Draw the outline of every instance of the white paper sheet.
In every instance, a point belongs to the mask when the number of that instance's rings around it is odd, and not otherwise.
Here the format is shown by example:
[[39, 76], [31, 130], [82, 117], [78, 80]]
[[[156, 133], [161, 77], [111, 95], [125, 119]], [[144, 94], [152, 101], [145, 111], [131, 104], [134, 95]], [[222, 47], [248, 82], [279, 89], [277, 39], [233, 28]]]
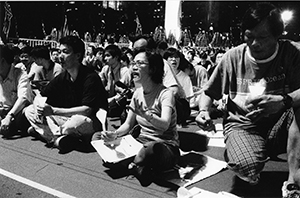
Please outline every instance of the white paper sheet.
[[177, 192], [177, 198], [239, 198], [239, 197], [233, 194], [226, 192], [220, 191], [222, 192], [216, 193], [215, 193], [201, 189], [197, 187], [194, 187], [189, 190], [185, 188], [181, 187]]
[[197, 152], [185, 152], [181, 151], [181, 156], [178, 163], [174, 169], [169, 171], [162, 174], [162, 178], [168, 181], [181, 187], [186, 187], [202, 180], [215, 174], [216, 174], [227, 167], [227, 163], [225, 162], [208, 156]]
[[195, 175], [190, 179], [185, 181], [185, 185], [184, 183], [183, 188], [191, 185], [206, 178], [218, 173], [219, 172], [227, 167], [227, 163], [223, 161], [213, 158], [209, 156], [205, 156], [207, 157], [207, 161], [203, 168], [199, 169]]
[[91, 142], [92, 145], [96, 150], [100, 156], [105, 162], [114, 163], [119, 162], [125, 159], [135, 156], [140, 150], [143, 146], [141, 143], [136, 140], [130, 135], [126, 135], [126, 136], [121, 137], [114, 141], [109, 143], [109, 144], [106, 143], [102, 140], [95, 140]]

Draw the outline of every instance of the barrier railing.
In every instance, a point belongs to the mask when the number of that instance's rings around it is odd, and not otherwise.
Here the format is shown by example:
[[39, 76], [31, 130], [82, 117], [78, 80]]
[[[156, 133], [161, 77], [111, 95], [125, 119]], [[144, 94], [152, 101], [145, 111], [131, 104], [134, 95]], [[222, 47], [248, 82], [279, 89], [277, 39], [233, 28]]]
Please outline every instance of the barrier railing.
[[[57, 41], [49, 40], [32, 39], [23, 38], [19, 38], [16, 40], [21, 41], [26, 41], [29, 45], [29, 46], [33, 47], [39, 45], [50, 45], [51, 48], [57, 48], [59, 43]], [[98, 43], [90, 42], [85, 42], [86, 45], [93, 45], [96, 47], [102, 46]], [[129, 43], [119, 43], [117, 44], [120, 48], [125, 47], [129, 47]]]
[[52, 49], [53, 48], [59, 47], [58, 46], [58, 42], [50, 40], [46, 40], [32, 39], [22, 38], [17, 39], [20, 41], [26, 41], [29, 45], [29, 46], [33, 47], [39, 45], [50, 45]]

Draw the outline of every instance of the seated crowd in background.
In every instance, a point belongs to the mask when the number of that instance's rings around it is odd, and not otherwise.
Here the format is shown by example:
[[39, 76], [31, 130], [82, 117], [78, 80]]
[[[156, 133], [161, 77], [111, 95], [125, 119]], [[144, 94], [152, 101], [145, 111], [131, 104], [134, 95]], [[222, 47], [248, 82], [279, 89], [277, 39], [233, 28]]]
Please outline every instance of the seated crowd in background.
[[[121, 117], [121, 124], [125, 121], [128, 111], [126, 107], [129, 103], [135, 89], [140, 86], [139, 83], [134, 82], [132, 78], [132, 67], [131, 63], [137, 50], [148, 48], [157, 52], [163, 57], [164, 67], [163, 84], [174, 92], [176, 97], [177, 124], [181, 125], [185, 125], [190, 115], [190, 109], [196, 107], [199, 99], [195, 100], [195, 97], [199, 97], [203, 86], [207, 81], [207, 71], [200, 64], [200, 58], [196, 58], [198, 53], [192, 53], [193, 57], [193, 65], [189, 62], [184, 53], [185, 49], [178, 49], [170, 47], [166, 41], [159, 41], [157, 44], [150, 36], [140, 36], [134, 40], [132, 48], [126, 47], [121, 48], [114, 44], [107, 45], [105, 48], [99, 47], [95, 47], [90, 44], [86, 45], [80, 63], [84, 66], [96, 72], [100, 78], [102, 84], [108, 95], [108, 105], [107, 109], [109, 117]], [[43, 89], [58, 76], [62, 73], [66, 73], [62, 64], [66, 64], [61, 56], [62, 52], [59, 48], [51, 48], [48, 46], [40, 46], [30, 47], [26, 42], [22, 41], [21, 44], [12, 47], [11, 52], [14, 56], [13, 63], [14, 67], [23, 71], [27, 74], [29, 85], [28, 93], [29, 97], [28, 102], [29, 104], [34, 102], [34, 97], [44, 94]], [[171, 60], [176, 53], [179, 59], [173, 67]], [[33, 134], [37, 131], [31, 126], [28, 131]], [[167, 50], [172, 51], [171, 55]], [[183, 80], [180, 76], [184, 76]], [[197, 52], [197, 49], [192, 50]], [[200, 72], [197, 71], [201, 68]], [[53, 142], [53, 139], [49, 142]]]
[[[164, 41], [156, 42], [149, 36], [140, 36], [133, 41], [132, 49], [122, 48], [112, 42], [104, 48], [88, 47], [78, 36], [68, 36], [60, 39], [58, 53], [44, 46], [14, 48], [6, 45], [0, 47], [1, 63], [0, 79], [2, 88], [0, 113], [1, 121], [0, 133], [6, 138], [18, 134], [23, 135], [27, 133], [38, 137], [51, 147], [57, 147], [61, 153], [72, 151], [78, 144], [88, 145], [92, 139], [102, 138], [106, 141], [131, 133], [137, 140], [145, 145], [128, 165], [128, 169], [137, 177], [143, 186], [148, 186], [152, 181], [152, 176], [172, 167], [177, 163], [179, 155], [179, 138], [177, 128], [190, 118], [191, 109], [199, 110], [195, 121], [201, 129], [208, 130], [212, 123], [212, 105], [217, 111], [227, 95], [225, 114], [217, 114], [216, 118], [223, 116], [226, 148], [226, 160], [229, 168], [233, 170], [239, 178], [253, 185], [257, 184], [266, 161], [278, 151], [269, 149], [276, 144], [267, 138], [270, 133], [286, 132], [289, 172], [288, 180], [283, 184], [283, 197], [288, 197], [292, 187], [297, 187], [296, 191], [300, 196], [299, 167], [299, 144], [298, 109], [299, 83], [296, 76], [299, 71], [296, 66], [300, 63], [300, 47], [295, 42], [278, 40], [283, 28], [278, 10], [270, 4], [263, 3], [249, 10], [243, 23], [246, 42], [227, 51], [216, 48], [201, 49], [190, 47], [177, 48], [170, 46]], [[118, 116], [122, 119], [121, 126], [115, 131], [103, 131], [103, 126], [96, 114], [101, 109], [108, 111], [108, 117]], [[259, 44], [266, 47], [261, 54], [253, 48], [253, 35], [259, 38], [261, 33], [267, 35], [268, 42]], [[252, 96], [248, 87], [242, 86], [241, 82], [250, 82], [249, 87], [256, 83], [266, 88], [264, 94]], [[47, 84], [34, 84], [34, 81], [47, 81]], [[257, 17], [252, 14], [256, 11], [262, 11]], [[266, 79], [274, 79], [278, 80], [266, 83]], [[282, 67], [282, 59], [286, 65]]]

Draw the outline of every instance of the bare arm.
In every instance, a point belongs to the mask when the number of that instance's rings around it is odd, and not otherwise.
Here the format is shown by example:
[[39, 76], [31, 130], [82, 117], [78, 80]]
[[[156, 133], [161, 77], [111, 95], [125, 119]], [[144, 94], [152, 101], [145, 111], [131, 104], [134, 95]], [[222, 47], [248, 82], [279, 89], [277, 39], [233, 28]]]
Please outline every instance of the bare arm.
[[213, 101], [209, 96], [204, 93], [206, 92], [202, 92], [201, 99], [199, 102], [199, 110], [209, 110], [209, 109], [211, 106]]
[[122, 136], [127, 134], [134, 126], [136, 120], [136, 116], [131, 109], [130, 111], [129, 109], [127, 117], [125, 121], [116, 131], [116, 135], [118, 136]]
[[70, 108], [63, 108], [53, 107], [47, 104], [43, 107], [38, 107], [38, 112], [42, 112], [40, 113], [45, 116], [52, 115], [69, 116], [67, 117], [78, 114], [79, 115], [89, 116], [91, 113], [91, 108], [87, 106], [83, 105], [83, 106], [74, 107]]

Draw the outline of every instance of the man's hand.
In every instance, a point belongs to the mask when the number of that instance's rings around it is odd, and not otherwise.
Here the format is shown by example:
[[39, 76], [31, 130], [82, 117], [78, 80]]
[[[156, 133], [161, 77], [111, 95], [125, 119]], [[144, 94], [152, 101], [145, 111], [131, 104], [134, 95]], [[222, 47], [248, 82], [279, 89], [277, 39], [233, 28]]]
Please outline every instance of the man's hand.
[[268, 116], [276, 113], [280, 111], [284, 108], [283, 97], [284, 96], [278, 95], [272, 95], [268, 94], [270, 95], [262, 95], [251, 98], [246, 101], [247, 107], [246, 105], [247, 108], [253, 110], [246, 115], [246, 116], [254, 122], [255, 122], [264, 117], [268, 117]]
[[46, 116], [53, 115], [53, 107], [47, 104], [46, 104], [42, 106], [38, 105], [36, 107], [38, 116]]
[[9, 115], [8, 115], [3, 119], [1, 121], [0, 134], [4, 134], [3, 135], [8, 133], [10, 124], [12, 119], [13, 118]]
[[197, 116], [195, 120], [199, 127], [204, 130], [206, 131], [210, 131], [214, 129], [213, 120], [212, 122], [211, 118], [209, 114], [209, 111], [205, 110], [201, 110]]

